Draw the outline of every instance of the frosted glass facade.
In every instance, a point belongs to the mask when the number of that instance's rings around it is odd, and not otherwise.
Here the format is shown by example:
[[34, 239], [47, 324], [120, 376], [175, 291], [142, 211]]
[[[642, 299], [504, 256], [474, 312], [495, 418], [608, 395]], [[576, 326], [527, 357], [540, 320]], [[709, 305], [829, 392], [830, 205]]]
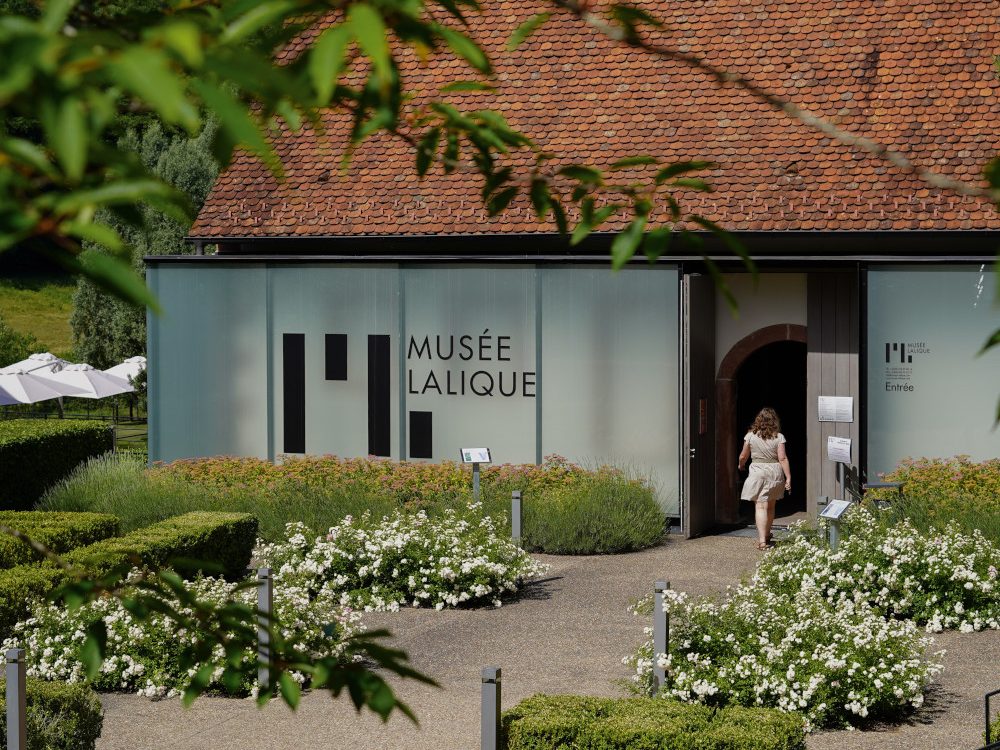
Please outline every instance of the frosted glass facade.
[[609, 462], [626, 465], [656, 481], [664, 506], [678, 513], [678, 273], [671, 268], [631, 269], [613, 275], [607, 267], [289, 264], [226, 264], [216, 262], [151, 264], [148, 277], [166, 313], [150, 319], [150, 455], [153, 460], [228, 454], [277, 458], [285, 454], [375, 455], [404, 460], [456, 460], [461, 447], [490, 447], [495, 463], [533, 463], [552, 453], [586, 464]]
[[544, 454], [556, 453], [585, 464], [611, 463], [628, 466], [650, 477], [658, 487], [662, 503], [670, 514], [679, 515], [678, 488], [679, 415], [678, 378], [678, 273], [667, 268], [627, 269], [611, 275], [605, 267], [548, 267], [542, 271], [541, 303], [542, 357], [542, 445]]
[[162, 315], [148, 315], [148, 374], [149, 452], [152, 460], [172, 460], [180, 458], [225, 454], [268, 457], [266, 269], [262, 266], [242, 266], [237, 269], [176, 264], [150, 267], [147, 272], [148, 285], [163, 307]]
[[1000, 312], [995, 304], [996, 274], [983, 266], [938, 268], [872, 268], [868, 275], [867, 381], [868, 385], [868, 476], [891, 470], [904, 457], [945, 457], [965, 453], [978, 460], [1000, 456], [1000, 432], [992, 431], [997, 399], [1000, 394], [1000, 350], [976, 357], [985, 340], [1000, 324]]

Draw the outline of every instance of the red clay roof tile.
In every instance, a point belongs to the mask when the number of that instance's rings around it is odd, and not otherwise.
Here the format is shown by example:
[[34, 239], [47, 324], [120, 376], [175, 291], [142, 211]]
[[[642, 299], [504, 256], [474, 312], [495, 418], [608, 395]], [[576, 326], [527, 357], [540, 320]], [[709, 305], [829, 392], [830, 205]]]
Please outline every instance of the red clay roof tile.
[[[739, 89], [719, 87], [700, 71], [613, 44], [570, 18], [556, 15], [515, 54], [503, 50], [512, 29], [543, 6], [538, 0], [487, 4], [470, 29], [496, 64], [498, 92], [453, 94], [458, 106], [495, 108], [543, 147], [572, 160], [605, 164], [630, 154], [650, 154], [666, 159], [708, 159], [720, 165], [708, 175], [717, 192], [683, 194], [685, 210], [700, 212], [734, 230], [1000, 229], [1000, 215], [989, 203], [933, 189], [877, 159], [849, 149], [774, 111]], [[975, 182], [985, 162], [1000, 149], [1000, 135], [994, 122], [1000, 84], [991, 56], [1000, 45], [1000, 5], [966, 0], [898, 4], [865, 0], [817, 0], [799, 3], [734, 0], [679, 0], [652, 4], [651, 10], [669, 23], [663, 41], [754, 80], [850, 130], [896, 148], [917, 163], [954, 177]], [[218, 180], [190, 234], [203, 239], [244, 236], [523, 233], [555, 231], [553, 225], [537, 223], [526, 200], [519, 199], [500, 217], [489, 218], [478, 199], [480, 183], [473, 174], [415, 176], [411, 150], [388, 136], [376, 136], [360, 148], [347, 175], [337, 168], [347, 124], [331, 113], [326, 142], [309, 132], [282, 136], [276, 146], [287, 167], [287, 179], [278, 183], [255, 158], [241, 153]], [[402, 68], [409, 90], [433, 95], [444, 82], [472, 76], [453, 61], [440, 60], [426, 67], [408, 59]]]

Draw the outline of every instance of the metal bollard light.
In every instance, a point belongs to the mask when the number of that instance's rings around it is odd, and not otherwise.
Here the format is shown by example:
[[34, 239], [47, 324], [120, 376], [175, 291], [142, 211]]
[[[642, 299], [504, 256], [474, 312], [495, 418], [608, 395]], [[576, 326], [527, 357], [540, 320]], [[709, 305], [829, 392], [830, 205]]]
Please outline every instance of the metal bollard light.
[[522, 531], [522, 492], [514, 490], [511, 496], [511, 519], [512, 539], [517, 546], [521, 547]]
[[270, 635], [269, 630], [273, 608], [273, 578], [270, 568], [263, 567], [258, 569], [257, 573], [258, 641], [258, 650], [257, 657], [259, 690], [264, 691], [271, 687], [271, 673], [270, 666], [271, 662]]
[[26, 711], [26, 676], [25, 649], [8, 649], [6, 653], [6, 667], [5, 671], [6, 687], [5, 695], [7, 731], [6, 744], [7, 750], [26, 750], [27, 746]]
[[501, 698], [501, 667], [493, 666], [483, 668], [481, 675], [482, 684], [481, 689], [481, 750], [500, 750], [501, 744], [501, 722], [500, 718]]
[[661, 580], [654, 583], [653, 628], [653, 670], [655, 691], [658, 692], [666, 682], [666, 669], [657, 665], [657, 654], [667, 654], [669, 646], [669, 616], [664, 610], [664, 593], [670, 589], [670, 582]]

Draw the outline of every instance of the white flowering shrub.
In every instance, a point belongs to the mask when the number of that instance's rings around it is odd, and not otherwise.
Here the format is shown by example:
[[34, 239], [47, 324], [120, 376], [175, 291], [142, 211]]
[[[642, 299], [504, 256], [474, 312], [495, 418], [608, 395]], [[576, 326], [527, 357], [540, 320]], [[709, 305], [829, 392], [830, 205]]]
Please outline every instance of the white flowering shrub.
[[[666, 683], [659, 696], [714, 705], [762, 706], [804, 714], [809, 729], [854, 724], [864, 719], [890, 718], [923, 703], [923, 692], [942, 667], [924, 657], [928, 641], [920, 637], [913, 622], [886, 619], [864, 602], [845, 601], [833, 607], [818, 591], [806, 589], [794, 597], [750, 584], [737, 587], [721, 604], [707, 599], [692, 600], [686, 593], [667, 591], [664, 606], [670, 617], [669, 653], [654, 655], [651, 638], [624, 662], [634, 667], [633, 688], [636, 692], [653, 695], [653, 658], [666, 668]], [[635, 609], [645, 615], [652, 611], [649, 597]]]
[[[1, 644], [3, 649], [17, 647], [26, 649], [28, 675], [46, 680], [83, 682], [86, 674], [80, 657], [89, 623], [103, 618], [107, 631], [106, 658], [92, 686], [101, 691], [127, 691], [150, 697], [179, 695], [193, 673], [183, 665], [182, 650], [191, 640], [191, 636], [163, 615], [155, 614], [145, 622], [137, 622], [117, 598], [105, 597], [86, 604], [71, 613], [64, 605], [40, 604], [29, 619], [16, 625], [12, 635]], [[327, 600], [313, 599], [307, 590], [287, 583], [274, 587], [274, 614], [280, 621], [282, 637], [295, 640], [316, 657], [340, 653], [344, 639], [362, 630], [358, 613]], [[198, 599], [218, 603], [235, 600], [256, 608], [256, 590], [213, 578], [202, 578], [188, 583], [188, 588]], [[223, 669], [220, 665], [211, 677], [210, 688], [240, 695], [256, 694], [256, 683], [248, 681], [238, 686], [222, 686], [218, 681]], [[225, 656], [219, 645], [213, 659], [221, 665]], [[301, 683], [305, 681], [304, 675], [292, 671], [292, 676]], [[257, 655], [247, 652], [241, 658], [252, 661]]]
[[539, 575], [548, 569], [515, 545], [490, 517], [481, 515], [480, 505], [470, 505], [463, 513], [448, 509], [442, 517], [429, 518], [423, 511], [413, 514], [399, 512], [377, 521], [366, 514], [357, 520], [349, 516], [322, 537], [310, 538], [302, 524], [289, 524], [287, 542], [259, 545], [254, 556], [263, 564], [271, 567], [280, 586], [290, 585], [312, 592], [318, 601], [372, 611], [394, 611], [403, 606], [431, 606], [437, 609], [488, 602], [501, 607], [503, 597], [517, 590], [522, 581]]
[[888, 617], [911, 619], [931, 633], [953, 628], [965, 632], [1000, 628], [1000, 550], [977, 531], [966, 535], [953, 525], [923, 535], [906, 521], [885, 528], [868, 508], [860, 506], [850, 510], [845, 525], [846, 535], [834, 554], [821, 538], [803, 527], [793, 534], [791, 543], [780, 546], [762, 559], [754, 578], [765, 589], [793, 596], [803, 590], [815, 590], [837, 608], [848, 602], [866, 602]]

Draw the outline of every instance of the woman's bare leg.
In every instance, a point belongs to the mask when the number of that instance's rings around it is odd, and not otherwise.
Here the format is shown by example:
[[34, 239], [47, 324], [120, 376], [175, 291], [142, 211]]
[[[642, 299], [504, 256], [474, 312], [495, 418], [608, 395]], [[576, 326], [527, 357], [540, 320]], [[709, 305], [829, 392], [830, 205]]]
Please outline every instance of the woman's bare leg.
[[766, 526], [766, 539], [770, 541], [771, 535], [771, 530], [774, 522], [777, 499], [769, 500], [768, 506]]
[[770, 503], [759, 502], [755, 502], [755, 519], [758, 535], [758, 543], [762, 545], [766, 543], [770, 529], [770, 523], [771, 517], [769, 509]]

